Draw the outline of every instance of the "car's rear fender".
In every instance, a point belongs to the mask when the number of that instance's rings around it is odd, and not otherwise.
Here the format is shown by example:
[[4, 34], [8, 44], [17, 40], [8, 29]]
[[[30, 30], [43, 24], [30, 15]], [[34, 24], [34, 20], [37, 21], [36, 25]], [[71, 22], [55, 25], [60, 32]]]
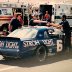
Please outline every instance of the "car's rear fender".
[[2, 55], [11, 56], [15, 56], [19, 55], [20, 49], [20, 39], [18, 38], [6, 37], [0, 37], [0, 54]]

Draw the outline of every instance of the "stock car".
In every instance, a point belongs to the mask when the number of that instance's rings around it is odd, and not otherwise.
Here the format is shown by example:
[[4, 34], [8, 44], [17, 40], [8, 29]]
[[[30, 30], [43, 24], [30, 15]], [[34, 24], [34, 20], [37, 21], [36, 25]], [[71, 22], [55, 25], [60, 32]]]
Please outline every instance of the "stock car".
[[59, 31], [53, 28], [47, 27], [24, 27], [20, 29], [17, 29], [9, 34], [7, 37], [0, 37], [0, 55], [1, 55], [5, 58], [10, 57], [19, 58], [32, 55], [35, 55], [39, 61], [41, 61], [45, 60], [45, 58], [49, 55], [56, 54], [54, 53], [61, 52], [63, 49], [63, 35], [59, 29]]

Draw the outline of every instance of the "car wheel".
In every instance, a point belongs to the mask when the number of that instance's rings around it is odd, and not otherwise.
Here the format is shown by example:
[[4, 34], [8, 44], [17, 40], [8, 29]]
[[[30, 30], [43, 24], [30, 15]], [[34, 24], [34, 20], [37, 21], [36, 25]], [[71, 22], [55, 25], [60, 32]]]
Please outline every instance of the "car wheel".
[[43, 46], [39, 46], [36, 50], [36, 57], [38, 61], [44, 61], [46, 59], [47, 55], [46, 49], [45, 46], [41, 45]]
[[3, 59], [8, 60], [9, 58], [7, 56], [3, 56]]

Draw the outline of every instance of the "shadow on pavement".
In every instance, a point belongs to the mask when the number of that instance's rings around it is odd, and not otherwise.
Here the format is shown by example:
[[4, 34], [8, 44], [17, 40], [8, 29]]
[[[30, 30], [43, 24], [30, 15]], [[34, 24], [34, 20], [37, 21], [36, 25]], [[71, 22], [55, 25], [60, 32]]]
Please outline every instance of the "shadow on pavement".
[[51, 56], [46, 59], [45, 61], [41, 62], [37, 61], [35, 57], [31, 57], [23, 59], [13, 59], [3, 60], [5, 59], [0, 60], [0, 64], [8, 65], [13, 66], [26, 67], [30, 67], [39, 66], [43, 65], [50, 64], [58, 62], [65, 60], [72, 59], [72, 51], [71, 51], [68, 53], [64, 52], [56, 55], [55, 56]]

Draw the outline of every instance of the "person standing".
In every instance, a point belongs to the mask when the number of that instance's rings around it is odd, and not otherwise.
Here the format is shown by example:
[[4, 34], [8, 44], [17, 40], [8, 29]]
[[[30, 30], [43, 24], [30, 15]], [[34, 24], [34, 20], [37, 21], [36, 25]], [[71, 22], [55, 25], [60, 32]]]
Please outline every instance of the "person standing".
[[37, 18], [39, 17], [35, 15], [34, 17], [33, 15], [33, 17], [30, 21], [29, 25], [32, 26], [37, 26], [37, 25], [41, 26], [41, 23], [45, 23], [46, 26], [47, 21], [44, 21]]
[[62, 21], [58, 24], [50, 23], [49, 25], [59, 28], [61, 28], [63, 32], [64, 34], [65, 32], [65, 37], [63, 38], [64, 40], [64, 48], [65, 50], [68, 49], [68, 52], [71, 47], [71, 34], [69, 22], [66, 20], [66, 15], [63, 15], [61, 19]]
[[11, 24], [11, 31], [14, 31], [16, 29], [21, 28], [22, 25], [21, 24], [19, 20], [20, 20], [20, 14], [17, 14], [15, 19], [12, 20], [10, 26]]
[[69, 22], [66, 20], [66, 15], [63, 15], [62, 18], [62, 22], [60, 23], [58, 23], [62, 26], [63, 30], [64, 34], [65, 32], [65, 47], [66, 49], [70, 49], [71, 47], [71, 34]]
[[48, 12], [47, 10], [44, 16], [44, 19], [49, 22], [50, 22], [50, 14]]

